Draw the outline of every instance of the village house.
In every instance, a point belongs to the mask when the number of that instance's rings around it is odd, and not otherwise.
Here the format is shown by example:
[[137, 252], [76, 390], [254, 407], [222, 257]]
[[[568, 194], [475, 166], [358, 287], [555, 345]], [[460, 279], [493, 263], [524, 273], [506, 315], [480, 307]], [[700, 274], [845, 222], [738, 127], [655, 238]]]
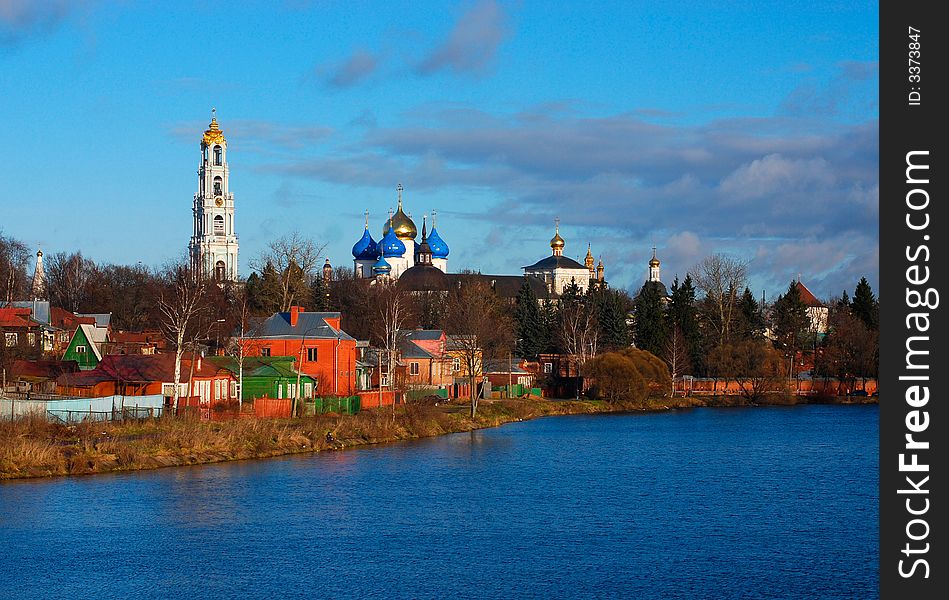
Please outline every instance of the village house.
[[238, 381], [242, 381], [241, 400], [246, 403], [259, 398], [269, 398], [282, 399], [295, 397], [298, 378], [300, 385], [300, 397], [304, 399], [312, 398], [317, 388], [316, 381], [313, 377], [299, 373], [294, 369], [295, 357], [265, 356], [244, 357], [242, 366], [238, 358], [230, 356], [212, 356], [205, 360], [230, 372]]
[[303, 373], [314, 378], [317, 385], [316, 396], [350, 396], [356, 392], [356, 340], [341, 329], [340, 324], [341, 316], [339, 312], [306, 312], [302, 307], [292, 306], [289, 312], [275, 313], [240, 341], [246, 356], [274, 356], [295, 357], [297, 368]]
[[[135, 396], [163, 395], [168, 405], [174, 394], [174, 354], [157, 355], [111, 355], [103, 357], [94, 369], [61, 375], [57, 381], [57, 394], [82, 397], [99, 397], [115, 395]], [[178, 383], [180, 400], [191, 399], [192, 403], [208, 407], [217, 404], [237, 400], [237, 381], [231, 372], [212, 363], [199, 356], [193, 357], [186, 354], [181, 361]]]

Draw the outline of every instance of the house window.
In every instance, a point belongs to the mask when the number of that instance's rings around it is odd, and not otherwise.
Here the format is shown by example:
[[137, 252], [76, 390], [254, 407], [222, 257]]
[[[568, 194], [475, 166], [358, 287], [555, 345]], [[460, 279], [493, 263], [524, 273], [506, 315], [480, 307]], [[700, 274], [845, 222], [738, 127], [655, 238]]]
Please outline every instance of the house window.
[[36, 337], [35, 333], [29, 332], [27, 335], [28, 344], [31, 346], [35, 346], [36, 344]]
[[552, 363], [548, 362], [545, 362], [543, 367], [544, 373], [552, 373]]
[[86, 352], [86, 346], [84, 345], [77, 345], [75, 348], [75, 353], [78, 354], [85, 354]]
[[303, 383], [304, 397], [309, 398], [311, 398], [313, 394], [313, 387], [312, 383], [307, 382]]
[[261, 356], [267, 357], [271, 356], [271, 348], [269, 347], [262, 347], [260, 351], [261, 352]]
[[230, 382], [230, 397], [234, 398], [237, 397], [237, 382]]
[[453, 372], [457, 372], [461, 370], [461, 361], [460, 357], [454, 357], [452, 361], [452, 370]]
[[5, 346], [10, 347], [16, 346], [17, 342], [17, 333], [5, 333]]
[[307, 362], [318, 362], [318, 348], [314, 347], [308, 347], [307, 350]]
[[410, 368], [410, 375], [414, 376], [418, 376], [420, 371], [418, 362], [410, 362], [409, 366]]
[[381, 377], [380, 387], [388, 387], [389, 385], [389, 379], [388, 375], [384, 374]]

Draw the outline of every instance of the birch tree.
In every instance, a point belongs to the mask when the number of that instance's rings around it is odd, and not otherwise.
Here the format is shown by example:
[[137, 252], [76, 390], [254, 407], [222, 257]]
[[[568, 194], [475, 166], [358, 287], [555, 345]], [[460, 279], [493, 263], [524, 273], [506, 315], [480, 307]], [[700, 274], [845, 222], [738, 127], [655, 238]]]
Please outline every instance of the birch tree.
[[206, 310], [205, 300], [207, 281], [198, 276], [187, 266], [176, 265], [166, 275], [165, 285], [159, 297], [158, 304], [162, 329], [168, 340], [175, 346], [173, 399], [172, 406], [177, 411], [180, 392], [181, 363], [187, 340], [191, 340], [197, 328], [199, 318]]

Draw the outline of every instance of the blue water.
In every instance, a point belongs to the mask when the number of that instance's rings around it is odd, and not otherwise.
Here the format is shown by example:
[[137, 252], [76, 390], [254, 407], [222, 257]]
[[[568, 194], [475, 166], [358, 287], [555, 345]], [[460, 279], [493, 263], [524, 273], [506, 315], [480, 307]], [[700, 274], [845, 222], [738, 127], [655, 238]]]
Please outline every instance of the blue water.
[[473, 433], [331, 453], [137, 473], [0, 484], [0, 597], [5, 598], [551, 598], [874, 598], [878, 596], [878, 409], [874, 406], [808, 406], [789, 408], [707, 409], [647, 415], [608, 415], [546, 418]]

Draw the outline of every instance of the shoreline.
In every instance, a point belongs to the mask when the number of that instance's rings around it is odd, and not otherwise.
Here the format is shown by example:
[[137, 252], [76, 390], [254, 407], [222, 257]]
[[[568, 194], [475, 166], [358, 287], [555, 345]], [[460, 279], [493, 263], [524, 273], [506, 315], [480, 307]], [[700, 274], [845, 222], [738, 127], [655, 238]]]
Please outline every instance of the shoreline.
[[620, 413], [641, 414], [695, 408], [763, 407], [817, 404], [857, 405], [878, 404], [878, 397], [838, 397], [834, 398], [774, 397], [762, 402], [753, 402], [738, 396], [653, 397], [645, 404], [566, 399], [511, 399], [481, 401], [476, 419], [470, 419], [468, 403], [449, 403], [437, 405], [400, 405], [394, 414], [390, 408], [363, 411], [354, 415], [323, 415], [293, 419], [241, 419], [229, 421], [200, 421], [176, 419], [120, 423], [88, 423], [72, 426], [50, 424], [41, 418], [0, 424], [0, 482], [16, 480], [149, 470], [162, 468], [270, 458], [287, 455], [337, 450], [465, 432], [549, 416]]

